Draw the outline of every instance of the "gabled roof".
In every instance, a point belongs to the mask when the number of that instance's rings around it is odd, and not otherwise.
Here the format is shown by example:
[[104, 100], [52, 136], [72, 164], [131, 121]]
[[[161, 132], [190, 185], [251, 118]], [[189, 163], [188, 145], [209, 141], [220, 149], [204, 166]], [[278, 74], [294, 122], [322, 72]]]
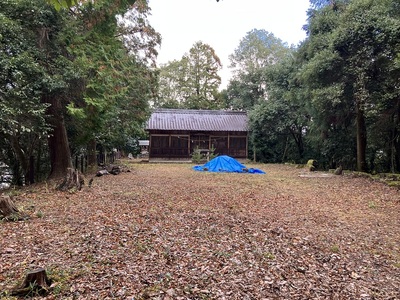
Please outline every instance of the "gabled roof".
[[247, 112], [214, 110], [198, 110], [176, 109], [156, 109], [151, 115], [146, 128], [148, 130], [178, 130], [201, 131], [247, 131]]

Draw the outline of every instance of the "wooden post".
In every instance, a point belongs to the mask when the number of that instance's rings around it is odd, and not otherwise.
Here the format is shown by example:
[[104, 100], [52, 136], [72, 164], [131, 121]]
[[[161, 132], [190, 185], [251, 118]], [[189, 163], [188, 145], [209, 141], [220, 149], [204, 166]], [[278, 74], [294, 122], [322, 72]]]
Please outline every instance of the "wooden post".
[[231, 155], [230, 148], [230, 134], [228, 131], [227, 143], [228, 151], [228, 155]]
[[29, 161], [29, 175], [28, 173], [29, 179], [29, 184], [33, 184], [35, 182], [34, 177], [35, 179], [34, 172], [34, 157], [35, 156], [31, 155]]
[[41, 177], [41, 164], [40, 166], [41, 160], [41, 153], [42, 143], [40, 139], [39, 138], [38, 144], [36, 166], [36, 180], [39, 181], [40, 181]]

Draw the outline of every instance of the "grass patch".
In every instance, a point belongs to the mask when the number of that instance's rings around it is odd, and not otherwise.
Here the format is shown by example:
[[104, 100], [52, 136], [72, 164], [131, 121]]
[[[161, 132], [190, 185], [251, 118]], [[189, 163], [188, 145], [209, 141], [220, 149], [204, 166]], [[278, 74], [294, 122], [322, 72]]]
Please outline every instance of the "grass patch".
[[333, 245], [330, 250], [331, 250], [331, 252], [335, 253], [339, 253], [340, 251], [340, 249], [338, 245]]

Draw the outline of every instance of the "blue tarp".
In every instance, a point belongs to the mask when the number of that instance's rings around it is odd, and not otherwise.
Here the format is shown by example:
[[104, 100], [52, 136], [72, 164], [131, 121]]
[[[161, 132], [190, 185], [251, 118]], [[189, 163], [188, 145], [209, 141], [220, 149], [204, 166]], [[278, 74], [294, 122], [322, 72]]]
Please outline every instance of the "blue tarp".
[[261, 170], [252, 168], [248, 168], [233, 158], [226, 155], [222, 155], [216, 157], [205, 164], [201, 166], [195, 166], [192, 168], [196, 171], [220, 172], [229, 172], [244, 173], [261, 174], [265, 174], [265, 172]]

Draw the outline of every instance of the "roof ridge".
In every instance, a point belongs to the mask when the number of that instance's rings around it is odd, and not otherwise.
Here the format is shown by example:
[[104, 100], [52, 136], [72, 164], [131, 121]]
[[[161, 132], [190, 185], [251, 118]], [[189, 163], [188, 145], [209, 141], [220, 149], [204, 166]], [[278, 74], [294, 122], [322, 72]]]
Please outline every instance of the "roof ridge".
[[162, 108], [160, 109], [156, 109], [152, 112], [155, 113], [168, 113], [187, 114], [234, 114], [247, 115], [247, 112], [245, 111], [224, 110], [212, 110], [192, 109], [174, 109]]

